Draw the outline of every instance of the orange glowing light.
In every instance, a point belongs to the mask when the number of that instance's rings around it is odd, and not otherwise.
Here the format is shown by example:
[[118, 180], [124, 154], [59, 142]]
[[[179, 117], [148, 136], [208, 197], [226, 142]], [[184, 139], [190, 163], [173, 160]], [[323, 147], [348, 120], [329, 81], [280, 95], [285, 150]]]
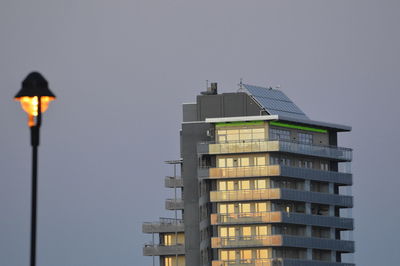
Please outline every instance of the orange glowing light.
[[[29, 116], [38, 116], [38, 105], [39, 103], [37, 95], [33, 97], [23, 96], [24, 97], [16, 98], [17, 101], [20, 101], [23, 110], [28, 113]], [[46, 96], [42, 96], [41, 99], [41, 113], [44, 113], [48, 108], [49, 102], [55, 100], [55, 97]]]

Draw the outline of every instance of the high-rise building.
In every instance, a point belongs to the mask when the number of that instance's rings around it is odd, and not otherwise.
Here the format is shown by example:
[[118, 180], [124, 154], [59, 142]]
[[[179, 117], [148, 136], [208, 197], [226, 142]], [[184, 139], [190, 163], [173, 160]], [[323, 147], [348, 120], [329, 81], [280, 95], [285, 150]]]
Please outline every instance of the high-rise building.
[[[338, 133], [350, 131], [350, 127], [336, 124], [311, 120], [280, 90], [241, 84], [238, 92], [218, 94], [216, 83], [212, 83], [209, 89], [197, 96], [196, 102], [183, 104], [183, 120], [180, 134], [181, 144], [181, 159], [167, 162], [174, 164], [174, 176], [165, 180], [166, 186], [175, 189], [175, 198], [166, 201], [166, 208], [175, 211], [175, 217], [155, 223], [144, 223], [143, 232], [153, 234], [153, 243], [144, 247], [144, 255], [159, 256], [161, 266], [206, 266], [244, 265], [275, 266], [355, 266], [343, 259], [354, 252], [354, 243], [349, 236], [353, 229], [353, 220], [350, 216], [353, 200], [349, 192], [352, 184], [352, 175], [348, 170], [352, 155], [352, 149], [338, 147]], [[178, 166], [181, 178], [177, 175]]]

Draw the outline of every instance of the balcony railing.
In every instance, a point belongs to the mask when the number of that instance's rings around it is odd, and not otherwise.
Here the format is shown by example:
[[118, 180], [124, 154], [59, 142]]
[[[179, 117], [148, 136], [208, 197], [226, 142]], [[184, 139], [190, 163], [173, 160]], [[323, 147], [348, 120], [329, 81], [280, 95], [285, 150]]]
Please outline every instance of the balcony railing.
[[174, 255], [181, 255], [185, 254], [185, 247], [183, 244], [171, 245], [160, 245], [146, 244], [143, 248], [143, 255], [146, 256], [155, 256]]
[[281, 197], [280, 189], [255, 189], [253, 190], [243, 190], [221, 191], [211, 191], [210, 194], [210, 200], [211, 202], [234, 201], [253, 200], [276, 199], [280, 199]]
[[216, 214], [218, 213], [211, 214], [211, 224], [215, 225], [230, 224], [275, 223], [302, 224], [315, 226], [319, 226], [332, 227], [339, 228], [345, 230], [353, 230], [354, 226], [354, 221], [350, 218], [346, 218], [331, 216], [327, 216], [315, 215], [291, 212], [285, 212], [275, 211], [273, 212], [265, 212], [243, 213], [221, 214]]
[[282, 246], [282, 235], [274, 235], [272, 236], [248, 236], [226, 237], [213, 237], [211, 240], [211, 244], [212, 248], [219, 248], [242, 247], [247, 247], [270, 246]]
[[313, 260], [297, 259], [272, 258], [270, 259], [245, 259], [239, 260], [217, 261], [212, 261], [212, 266], [251, 266], [249, 265], [256, 266], [356, 266], [352, 263], [334, 262]]
[[142, 227], [142, 231], [145, 233], [158, 233], [163, 232], [161, 233], [174, 232], [183, 232], [184, 230], [184, 224], [182, 219], [164, 218], [160, 218], [160, 220], [155, 222], [147, 222], [143, 223]]
[[184, 203], [182, 199], [167, 199], [165, 202], [165, 208], [168, 210], [183, 210], [184, 208]]
[[282, 176], [296, 178], [301, 178], [310, 180], [330, 182], [334, 182], [339, 184], [348, 185], [352, 185], [352, 174], [333, 171], [329, 171], [289, 166], [279, 165], [263, 165], [259, 166], [231, 167], [208, 168], [204, 167], [198, 169], [198, 174], [200, 178], [209, 178], [213, 179], [234, 178], [253, 177], [276, 176]]
[[212, 266], [248, 266], [252, 265], [261, 266], [284, 266], [281, 259], [263, 259], [259, 258], [261, 259], [241, 259], [237, 260], [219, 261], [212, 261]]
[[270, 189], [263, 189], [241, 190], [215, 191], [210, 191], [210, 201], [213, 202], [238, 201], [245, 201], [282, 199], [284, 200], [299, 201], [323, 204], [337, 205], [343, 207], [353, 207], [353, 197], [349, 196], [317, 192], [305, 191], [291, 189], [281, 188], [272, 188]]
[[183, 179], [181, 177], [177, 177], [167, 176], [164, 181], [165, 185], [165, 187], [169, 188], [173, 188], [175, 187], [179, 188], [183, 187]]
[[255, 139], [256, 140], [234, 141], [220, 143], [212, 142], [200, 142], [197, 147], [198, 154], [222, 154], [241, 153], [264, 152], [283, 152], [299, 154], [333, 159], [341, 161], [352, 161], [352, 149], [334, 146], [325, 146], [306, 144], [290, 141], [281, 140]]
[[211, 240], [211, 248], [225, 248], [248, 247], [271, 246], [282, 246], [291, 247], [306, 248], [325, 249], [329, 249], [342, 252], [354, 252], [354, 242], [352, 241], [338, 240], [299, 236], [279, 235], [272, 235], [268, 236], [247, 236], [225, 237], [213, 237]]

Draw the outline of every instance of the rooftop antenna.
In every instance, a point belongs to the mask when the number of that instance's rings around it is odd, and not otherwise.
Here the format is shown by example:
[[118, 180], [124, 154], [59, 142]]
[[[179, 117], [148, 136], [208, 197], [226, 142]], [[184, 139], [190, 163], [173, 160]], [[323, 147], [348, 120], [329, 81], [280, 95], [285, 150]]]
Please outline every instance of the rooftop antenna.
[[243, 92], [244, 91], [243, 86], [243, 80], [244, 79], [240, 78], [240, 83], [238, 84], [239, 88], [237, 92]]

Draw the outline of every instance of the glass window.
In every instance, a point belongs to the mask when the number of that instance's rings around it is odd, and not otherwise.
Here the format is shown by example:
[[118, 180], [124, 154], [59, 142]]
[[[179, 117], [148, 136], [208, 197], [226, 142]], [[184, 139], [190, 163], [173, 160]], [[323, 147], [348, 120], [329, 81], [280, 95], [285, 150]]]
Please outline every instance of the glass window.
[[307, 144], [309, 145], [313, 144], [313, 136], [312, 134], [304, 133], [298, 133], [298, 142], [303, 144]]
[[220, 253], [220, 259], [224, 261], [227, 261], [228, 259], [228, 251], [224, 250], [221, 250]]
[[249, 203], [240, 203], [239, 208], [240, 208], [240, 212], [243, 213], [247, 213], [251, 212], [251, 204]]
[[321, 170], [328, 171], [329, 170], [329, 166], [328, 163], [324, 162], [322, 162], [320, 166]]
[[226, 190], [234, 190], [235, 189], [234, 186], [234, 181], [226, 181], [227, 185], [226, 186]]
[[220, 230], [220, 235], [218, 236], [223, 237], [227, 237], [228, 235], [228, 231], [226, 227], [221, 227]]
[[252, 235], [251, 231], [251, 227], [249, 226], [244, 226], [246, 227], [242, 227], [242, 236], [250, 236]]
[[255, 165], [259, 166], [264, 165], [266, 165], [266, 160], [264, 156], [258, 156], [260, 157], [255, 157]]
[[255, 189], [265, 189], [267, 188], [266, 183], [266, 179], [258, 179], [256, 180], [255, 181]]
[[257, 249], [256, 253], [256, 257], [262, 259], [264, 259], [269, 258], [269, 254], [268, 249]]
[[240, 165], [238, 166], [249, 166], [250, 165], [249, 160], [249, 158], [247, 157], [243, 158], [240, 158]]
[[164, 261], [165, 266], [172, 266], [173, 265], [172, 262], [172, 258], [170, 257], [166, 257], [165, 256]]
[[278, 158], [274, 156], [270, 156], [270, 163], [271, 165], [275, 165], [279, 164], [279, 158]]
[[264, 236], [268, 235], [267, 226], [265, 225], [263, 226], [257, 226], [256, 229], [256, 235], [260, 236]]
[[252, 259], [252, 250], [248, 249], [250, 250], [240, 250], [240, 256], [241, 260], [247, 260]]
[[286, 130], [271, 128], [270, 129], [270, 139], [275, 140], [283, 140], [290, 141], [290, 131]]
[[252, 130], [250, 129], [241, 129], [240, 132], [240, 140], [251, 140], [252, 138]]
[[256, 212], [266, 212], [267, 210], [267, 203], [265, 202], [258, 202], [257, 204], [256, 202], [255, 209], [256, 207]]
[[226, 162], [225, 158], [220, 158], [218, 159], [218, 163], [217, 167], [226, 167]]
[[219, 188], [218, 189], [219, 191], [223, 191], [226, 190], [226, 181], [220, 181], [218, 182]]
[[229, 253], [229, 260], [235, 260], [236, 258], [236, 251], [234, 250], [230, 250]]
[[265, 139], [265, 129], [263, 128], [255, 128], [257, 129], [253, 129], [253, 139], [257, 140], [258, 139]]
[[233, 167], [234, 166], [233, 159], [234, 158], [226, 158], [226, 167]]
[[250, 188], [250, 181], [248, 180], [241, 180], [239, 183], [240, 188], [238, 189], [245, 190], [249, 190]]

